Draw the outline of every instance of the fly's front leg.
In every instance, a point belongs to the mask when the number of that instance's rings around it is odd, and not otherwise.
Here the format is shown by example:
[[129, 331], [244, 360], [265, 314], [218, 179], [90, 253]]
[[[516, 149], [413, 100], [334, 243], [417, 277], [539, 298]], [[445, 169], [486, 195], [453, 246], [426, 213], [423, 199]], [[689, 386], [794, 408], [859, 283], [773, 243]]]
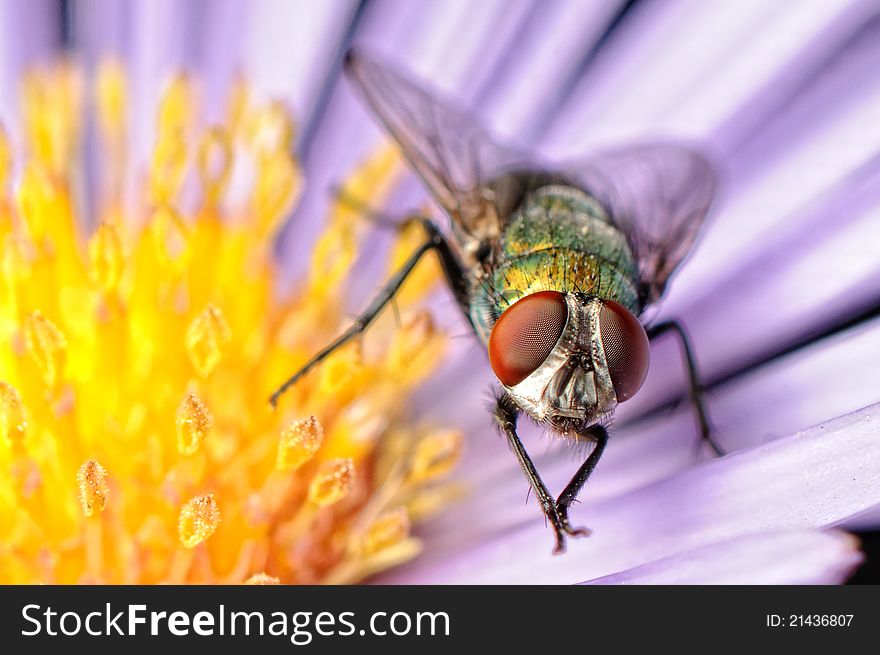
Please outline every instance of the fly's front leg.
[[[352, 325], [340, 336], [320, 351], [278, 388], [270, 397], [270, 403], [275, 407], [281, 395], [307, 373], [339, 348], [367, 330], [387, 304], [391, 302], [405, 281], [425, 254], [431, 251], [437, 251], [442, 262], [448, 260], [453, 263], [457, 261], [443, 234], [428, 219], [420, 220], [428, 233], [426, 241], [414, 251], [410, 257], [372, 301], [364, 312], [357, 317]], [[455, 288], [452, 292], [457, 293]]]
[[384, 229], [389, 229], [401, 232], [414, 223], [421, 224], [428, 237], [436, 242], [436, 251], [448, 286], [452, 292], [459, 307], [469, 325], [474, 328], [469, 312], [469, 292], [468, 275], [455, 252], [439, 228], [430, 217], [417, 214], [408, 214], [405, 218], [401, 219], [376, 210], [348, 194], [344, 189], [340, 188], [335, 192], [338, 199], [356, 210], [370, 222]]
[[578, 470], [560, 495], [556, 502], [556, 508], [563, 528], [570, 536], [586, 536], [591, 533], [585, 528], [571, 528], [568, 517], [568, 511], [597, 465], [603, 453], [608, 440], [608, 431], [603, 425], [596, 425], [589, 428], [583, 436], [589, 438], [596, 443], [587, 459]]
[[470, 294], [469, 277], [458, 256], [453, 250], [449, 242], [442, 233], [439, 228], [430, 218], [421, 216], [413, 216], [408, 220], [420, 222], [429, 239], [435, 244], [435, 248], [446, 282], [466, 320], [470, 326], [474, 328], [469, 312], [469, 298]]
[[374, 224], [385, 229], [390, 229], [399, 231], [411, 221], [409, 217], [402, 220], [397, 216], [373, 208], [363, 201], [351, 194], [342, 186], [337, 186], [333, 188], [333, 195], [339, 203], [346, 205]]
[[697, 418], [702, 439], [707, 443], [716, 455], [723, 456], [724, 452], [715, 440], [707, 412], [703, 389], [700, 380], [692, 347], [688, 336], [682, 325], [678, 321], [670, 320], [651, 327], [647, 332], [650, 341], [669, 332], [676, 334], [679, 338], [684, 356], [688, 375], [689, 391], [689, 396]]
[[555, 543], [554, 554], [565, 552], [565, 536], [567, 532], [557, 511], [556, 502], [541, 479], [517, 433], [516, 427], [519, 410], [508, 394], [504, 393], [497, 400], [495, 411], [495, 417], [498, 427], [505, 435], [511, 448], [514, 452], [545, 515], [553, 528], [555, 536]]

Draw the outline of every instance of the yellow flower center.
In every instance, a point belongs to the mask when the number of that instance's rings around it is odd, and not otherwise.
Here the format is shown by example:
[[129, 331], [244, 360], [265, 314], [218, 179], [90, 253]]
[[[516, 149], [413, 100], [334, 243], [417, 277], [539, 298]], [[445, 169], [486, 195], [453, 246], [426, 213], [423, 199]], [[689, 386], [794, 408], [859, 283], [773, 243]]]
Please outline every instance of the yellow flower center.
[[[277, 297], [271, 242], [296, 203], [302, 184], [299, 165], [291, 155], [296, 126], [282, 103], [257, 101], [243, 79], [235, 82], [222, 124], [201, 125], [196, 80], [175, 76], [158, 104], [154, 147], [148, 162], [134, 162], [127, 143], [129, 106], [126, 75], [118, 62], [99, 65], [92, 81], [70, 62], [26, 74], [23, 90], [23, 134], [14, 139], [0, 129], [0, 461], [0, 583], [104, 583], [216, 582], [260, 584], [352, 582], [417, 555], [422, 546], [410, 527], [458, 494], [443, 478], [458, 458], [460, 434], [409, 422], [407, 395], [431, 373], [442, 356], [446, 338], [417, 304], [440, 278], [432, 262], [407, 284], [394, 315], [383, 316], [364, 338], [335, 353], [283, 397], [277, 412], [267, 402], [272, 389], [349, 324], [346, 287], [370, 226], [351, 205], [336, 201], [315, 247], [308, 278], [287, 298]], [[379, 206], [401, 167], [391, 148], [383, 148], [350, 175], [344, 195]], [[95, 106], [101, 155], [93, 194], [81, 193], [84, 106]], [[418, 244], [419, 235], [408, 228], [389, 256], [389, 271]]]

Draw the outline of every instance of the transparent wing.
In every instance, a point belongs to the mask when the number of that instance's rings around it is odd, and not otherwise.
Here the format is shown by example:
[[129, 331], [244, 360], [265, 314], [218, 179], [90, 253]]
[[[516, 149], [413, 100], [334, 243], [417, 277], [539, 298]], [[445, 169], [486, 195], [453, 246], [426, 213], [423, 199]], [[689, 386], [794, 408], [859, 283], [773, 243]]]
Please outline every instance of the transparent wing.
[[626, 236], [637, 260], [643, 288], [642, 296], [647, 305], [661, 296], [670, 277], [691, 249], [712, 201], [716, 184], [712, 166], [701, 154], [686, 147], [672, 144], [659, 143], [632, 146], [601, 153], [584, 162], [563, 167], [588, 191], [604, 204], [614, 223]]
[[492, 196], [484, 183], [501, 170], [527, 162], [527, 157], [517, 151], [497, 145], [471, 115], [442, 103], [414, 81], [358, 51], [349, 51], [346, 60], [346, 71], [384, 127], [394, 138], [412, 167], [424, 181], [432, 195], [458, 226], [471, 236], [479, 238], [498, 232], [500, 228], [497, 212], [492, 211]]

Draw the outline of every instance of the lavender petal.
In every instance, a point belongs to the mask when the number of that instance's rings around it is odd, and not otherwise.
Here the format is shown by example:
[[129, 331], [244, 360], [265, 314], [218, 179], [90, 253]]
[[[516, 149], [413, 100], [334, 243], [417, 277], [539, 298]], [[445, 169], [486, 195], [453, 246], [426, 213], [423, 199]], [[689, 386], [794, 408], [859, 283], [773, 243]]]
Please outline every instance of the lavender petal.
[[793, 584], [839, 584], [845, 582], [864, 559], [857, 539], [842, 531], [806, 531], [757, 534], [749, 535], [699, 548], [583, 583], [589, 585], [658, 584], [759, 584], [770, 585]]
[[470, 548], [431, 554], [406, 567], [381, 578], [383, 582], [456, 583], [571, 583], [609, 574], [708, 545], [755, 533], [822, 528], [835, 525], [880, 503], [880, 405], [875, 405], [783, 439], [707, 463], [669, 478], [573, 513], [574, 523], [586, 523], [594, 532], [588, 539], [572, 541], [565, 557], [550, 556], [551, 533], [536, 518]]

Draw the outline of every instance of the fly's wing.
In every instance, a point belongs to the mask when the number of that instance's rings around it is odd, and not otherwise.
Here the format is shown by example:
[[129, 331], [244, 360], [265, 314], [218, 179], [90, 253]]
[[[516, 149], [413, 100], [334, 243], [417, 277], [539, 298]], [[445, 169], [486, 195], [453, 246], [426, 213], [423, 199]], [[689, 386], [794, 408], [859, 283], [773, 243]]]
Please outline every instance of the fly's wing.
[[576, 166], [564, 167], [592, 194], [603, 204], [610, 214], [612, 223], [624, 233], [637, 260], [644, 305], [656, 301], [663, 293], [670, 277], [689, 252], [711, 204], [715, 188], [715, 176], [709, 162], [697, 152], [682, 146], [661, 143], [631, 146], [602, 153]]
[[405, 157], [424, 182], [432, 195], [453, 220], [454, 226], [469, 236], [480, 239], [500, 233], [500, 221], [491, 192], [484, 183], [500, 170], [525, 162], [527, 158], [514, 150], [497, 145], [483, 130], [472, 116], [442, 103], [415, 82], [358, 51], [349, 51], [346, 58], [345, 70], [385, 128], [396, 141]]

